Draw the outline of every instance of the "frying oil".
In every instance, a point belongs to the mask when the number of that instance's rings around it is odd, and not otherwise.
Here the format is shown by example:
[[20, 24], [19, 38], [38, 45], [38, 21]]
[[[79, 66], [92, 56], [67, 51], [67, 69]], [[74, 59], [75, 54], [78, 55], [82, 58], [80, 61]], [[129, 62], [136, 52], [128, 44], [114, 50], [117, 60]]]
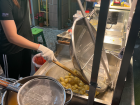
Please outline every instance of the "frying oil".
[[9, 92], [8, 95], [9, 93], [7, 104], [5, 105], [18, 105], [17, 98], [17, 93], [13, 92]]

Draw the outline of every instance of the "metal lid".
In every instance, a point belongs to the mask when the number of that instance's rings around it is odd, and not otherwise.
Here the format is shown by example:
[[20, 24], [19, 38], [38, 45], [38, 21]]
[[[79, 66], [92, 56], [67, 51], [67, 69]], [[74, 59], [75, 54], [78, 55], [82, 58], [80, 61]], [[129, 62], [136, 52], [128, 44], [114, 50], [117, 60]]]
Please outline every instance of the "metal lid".
[[[88, 30], [88, 28], [85, 22], [85, 19], [83, 18], [78, 18], [80, 19], [76, 19], [73, 25], [72, 30], [72, 39], [73, 55], [74, 55], [72, 59], [74, 65], [76, 69], [81, 70], [82, 70], [82, 72], [86, 79], [90, 82], [91, 77], [92, 65], [94, 53], [94, 43], [91, 38], [90, 34]], [[100, 67], [98, 75], [98, 81], [96, 82], [100, 81], [104, 81], [106, 76], [105, 69], [104, 71], [104, 67], [101, 62], [100, 65]], [[91, 26], [93, 33], [93, 34], [96, 39], [96, 32], [95, 28], [91, 25]], [[106, 53], [103, 58], [105, 60], [103, 61], [107, 61], [107, 62], [104, 62], [105, 64], [108, 63], [107, 59], [106, 57]], [[108, 64], [107, 65], [108, 67]]]

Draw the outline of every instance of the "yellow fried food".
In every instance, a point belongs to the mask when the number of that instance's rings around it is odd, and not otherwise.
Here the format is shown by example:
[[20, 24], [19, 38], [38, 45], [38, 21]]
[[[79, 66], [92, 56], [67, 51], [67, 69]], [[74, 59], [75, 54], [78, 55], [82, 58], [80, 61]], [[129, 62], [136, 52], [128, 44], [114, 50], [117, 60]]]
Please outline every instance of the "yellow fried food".
[[74, 76], [69, 76], [69, 78], [74, 78]]
[[79, 90], [83, 89], [81, 88], [83, 87], [78, 87]]
[[66, 83], [65, 82], [61, 82], [62, 85], [65, 86], [66, 86]]
[[80, 89], [83, 91], [86, 91], [86, 89], [84, 88]]
[[65, 88], [68, 89], [70, 88], [66, 85]]
[[72, 79], [68, 82], [72, 85], [78, 84], [78, 82], [79, 81], [75, 80], [75, 78], [70, 78]]
[[71, 89], [72, 88], [70, 84], [67, 84], [68, 88]]
[[75, 77], [75, 80], [79, 81], [79, 78], [77, 77]]
[[70, 76], [71, 76], [71, 73], [67, 74]]
[[84, 93], [81, 89], [80, 94], [83, 95], [84, 95]]
[[79, 86], [83, 87], [81, 86], [83, 86], [85, 85], [81, 82], [80, 81]]
[[84, 88], [87, 90], [89, 90], [89, 86], [88, 85], [84, 85]]
[[68, 78], [69, 82], [73, 79], [69, 78]]
[[78, 85], [76, 83], [75, 86], [74, 84], [75, 88], [78, 88]]
[[99, 92], [97, 90], [95, 93], [95, 96], [99, 95]]
[[69, 78], [69, 76], [65, 76], [65, 80], [67, 78]]
[[78, 73], [76, 72], [78, 71], [74, 70], [75, 73]]
[[79, 91], [77, 90], [73, 90], [74, 93], [79, 93]]
[[[65, 75], [65, 78], [61, 77], [57, 80], [67, 89], [70, 89], [75, 93], [87, 96], [89, 95], [85, 92], [88, 90], [89, 90], [89, 85], [85, 85], [79, 78], [72, 76], [72, 74], [70, 73], [67, 75]], [[96, 91], [95, 96], [96, 96], [100, 93]], [[78, 71], [74, 70], [75, 73], [78, 73], [76, 72]]]
[[76, 90], [75, 86], [70, 87], [74, 90]]
[[88, 96], [88, 94], [86, 93], [83, 95]]
[[67, 82], [70, 80], [66, 79], [64, 81], [65, 83], [69, 83]]
[[64, 82], [64, 78], [62, 77], [60, 77], [60, 81], [63, 82]]

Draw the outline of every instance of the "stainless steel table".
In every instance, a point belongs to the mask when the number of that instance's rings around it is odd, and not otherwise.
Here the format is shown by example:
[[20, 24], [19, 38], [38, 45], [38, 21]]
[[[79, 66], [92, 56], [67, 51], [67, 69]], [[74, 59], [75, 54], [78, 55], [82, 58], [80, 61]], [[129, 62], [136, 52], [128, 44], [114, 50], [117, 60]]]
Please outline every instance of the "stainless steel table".
[[[133, 59], [131, 59], [130, 65], [126, 79], [126, 80], [123, 92], [121, 99], [120, 105], [135, 105], [134, 98], [134, 87], [133, 72]], [[82, 97], [84, 98], [80, 97], [74, 96], [72, 100], [69, 105], [87, 105], [88, 100], [86, 99], [89, 97]], [[54, 64], [52, 63], [48, 64], [50, 63], [46, 63], [33, 75], [46, 75], [44, 74], [48, 71], [45, 71], [50, 69], [48, 68], [51, 68]], [[61, 55], [57, 56], [58, 61], [62, 63], [62, 62], [66, 62], [70, 60], [70, 57], [68, 56], [64, 56]], [[110, 105], [110, 103], [102, 102], [103, 104], [97, 103], [101, 101], [97, 99], [96, 100], [95, 98], [96, 102], [95, 105], [104, 105], [104, 104]], [[69, 99], [69, 95], [67, 95], [68, 100]], [[106, 97], [110, 97], [112, 96], [108, 96]]]

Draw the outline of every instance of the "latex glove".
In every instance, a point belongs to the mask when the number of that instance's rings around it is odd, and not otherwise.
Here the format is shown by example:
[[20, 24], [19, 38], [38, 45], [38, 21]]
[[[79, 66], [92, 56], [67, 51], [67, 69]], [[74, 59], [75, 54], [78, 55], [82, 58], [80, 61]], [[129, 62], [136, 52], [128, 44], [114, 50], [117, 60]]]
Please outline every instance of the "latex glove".
[[41, 56], [46, 60], [49, 62], [52, 62], [53, 60], [56, 61], [57, 61], [57, 60], [54, 55], [53, 51], [46, 47], [40, 44], [37, 51], [40, 52], [41, 52]]

